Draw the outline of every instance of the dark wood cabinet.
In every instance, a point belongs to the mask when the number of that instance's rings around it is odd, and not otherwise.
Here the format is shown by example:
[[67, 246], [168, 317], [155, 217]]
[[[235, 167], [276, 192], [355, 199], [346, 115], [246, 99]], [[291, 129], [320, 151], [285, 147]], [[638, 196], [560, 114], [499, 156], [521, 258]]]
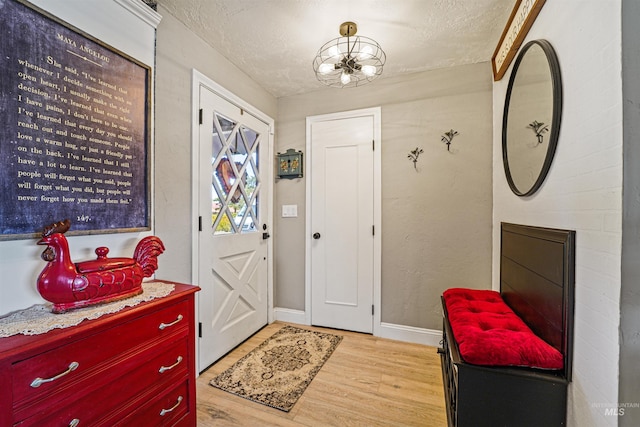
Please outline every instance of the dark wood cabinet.
[[118, 425], [173, 426], [195, 426], [195, 351], [194, 294], [199, 288], [176, 283], [175, 289], [170, 295], [147, 302], [92, 320], [85, 320], [77, 326], [53, 330], [45, 334], [29, 336], [18, 335], [0, 340], [0, 426], [67, 426], [71, 425], [114, 426]]
[[567, 390], [568, 382], [562, 376], [536, 369], [480, 366], [466, 363], [461, 357], [451, 330], [446, 309], [443, 302], [444, 315], [442, 348], [438, 350], [441, 356], [444, 390], [449, 427], [546, 427], [566, 425]]

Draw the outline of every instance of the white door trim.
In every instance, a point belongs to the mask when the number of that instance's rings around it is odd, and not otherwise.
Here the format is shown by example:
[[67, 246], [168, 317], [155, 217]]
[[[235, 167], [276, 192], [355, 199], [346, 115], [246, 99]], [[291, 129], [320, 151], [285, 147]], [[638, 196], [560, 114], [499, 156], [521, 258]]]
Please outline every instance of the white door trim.
[[[191, 241], [192, 261], [191, 276], [193, 280], [199, 277], [199, 262], [198, 255], [200, 234], [199, 230], [198, 209], [199, 211], [198, 187], [200, 183], [198, 166], [199, 142], [199, 130], [200, 88], [204, 87], [240, 107], [247, 113], [269, 125], [269, 136], [268, 141], [269, 153], [274, 153], [274, 120], [267, 115], [195, 69], [192, 69], [192, 114], [191, 137], [192, 167], [191, 180], [192, 204], [191, 208], [192, 214], [192, 236]], [[273, 237], [267, 240], [267, 250], [269, 255], [267, 261], [267, 309], [268, 323], [274, 322], [273, 297]], [[268, 170], [260, 172], [265, 174], [264, 181], [268, 195], [267, 210], [269, 221], [268, 228], [273, 235], [273, 191], [274, 187], [273, 168], [267, 168]], [[196, 294], [195, 314], [197, 323], [199, 318], [198, 307], [198, 294]], [[197, 337], [198, 329], [196, 326], [196, 347], [199, 342]], [[199, 366], [199, 360], [196, 360], [196, 366]], [[195, 354], [199, 354], [197, 348]]]
[[380, 336], [381, 330], [381, 200], [381, 107], [370, 108], [306, 117], [306, 146], [305, 167], [307, 177], [306, 181], [305, 256], [305, 323], [311, 325], [311, 237], [312, 233], [311, 226], [311, 183], [310, 158], [313, 154], [311, 139], [311, 127], [313, 123], [341, 119], [369, 116], [373, 116], [375, 148], [373, 157], [374, 165], [374, 224], [375, 228], [374, 241], [374, 251], [373, 300], [375, 308], [373, 322], [373, 336]]

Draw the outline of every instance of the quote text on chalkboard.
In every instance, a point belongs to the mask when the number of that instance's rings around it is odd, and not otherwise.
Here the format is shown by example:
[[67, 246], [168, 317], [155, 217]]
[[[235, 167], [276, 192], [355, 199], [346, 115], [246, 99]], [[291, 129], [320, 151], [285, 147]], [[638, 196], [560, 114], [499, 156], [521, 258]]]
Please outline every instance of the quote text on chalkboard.
[[0, 126], [0, 239], [25, 238], [39, 232], [48, 224], [67, 218], [71, 220], [73, 234], [144, 230], [149, 228], [149, 72], [148, 67], [58, 20], [25, 4], [12, 0], [0, 0], [0, 96], [1, 121]]

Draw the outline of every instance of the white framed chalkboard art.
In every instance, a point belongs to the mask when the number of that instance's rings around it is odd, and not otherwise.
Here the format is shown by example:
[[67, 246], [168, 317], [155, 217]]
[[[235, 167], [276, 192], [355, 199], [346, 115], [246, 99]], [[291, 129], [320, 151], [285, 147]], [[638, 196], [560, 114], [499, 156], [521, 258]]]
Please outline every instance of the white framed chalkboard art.
[[36, 238], [46, 225], [68, 218], [72, 223], [70, 234], [86, 234], [136, 232], [150, 229], [150, 68], [136, 60], [22, 0], [0, 0], [0, 240]]

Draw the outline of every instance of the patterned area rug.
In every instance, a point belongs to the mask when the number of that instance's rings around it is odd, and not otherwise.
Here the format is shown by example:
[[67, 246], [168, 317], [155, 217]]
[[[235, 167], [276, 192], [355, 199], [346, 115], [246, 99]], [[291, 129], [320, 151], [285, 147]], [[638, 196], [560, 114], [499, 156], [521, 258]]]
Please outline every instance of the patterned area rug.
[[296, 402], [341, 341], [341, 336], [302, 329], [290, 326], [285, 326], [238, 361], [231, 367], [210, 381], [210, 385], [253, 401], [288, 412]]

